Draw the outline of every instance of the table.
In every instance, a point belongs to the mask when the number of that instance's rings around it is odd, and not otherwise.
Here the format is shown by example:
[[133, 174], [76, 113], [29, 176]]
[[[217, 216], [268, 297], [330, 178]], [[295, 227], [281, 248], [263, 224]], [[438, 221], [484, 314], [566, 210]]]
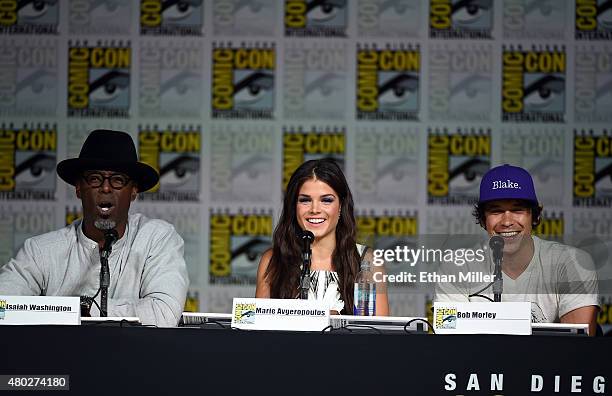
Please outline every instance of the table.
[[[542, 375], [543, 389], [538, 395], [553, 394], [555, 375], [560, 375], [560, 395], [593, 394], [593, 381], [599, 390], [602, 382], [596, 377], [603, 376], [605, 381], [605, 394], [612, 394], [612, 375], [611, 364], [612, 338], [537, 336], [386, 334], [267, 332], [252, 332], [224, 329], [75, 326], [0, 326], [1, 344], [0, 374], [70, 374], [70, 392], [55, 392], [61, 395], [126, 395], [130, 394], [169, 395], [269, 394], [298, 395], [392, 394], [399, 395], [521, 395], [530, 394], [532, 375]], [[494, 392], [490, 390], [490, 374], [503, 374], [503, 390]], [[465, 391], [471, 374], [476, 374], [481, 392]], [[571, 393], [572, 376], [580, 376], [582, 393]], [[448, 374], [455, 374], [456, 389], [448, 392], [444, 387], [451, 385], [445, 379]]]

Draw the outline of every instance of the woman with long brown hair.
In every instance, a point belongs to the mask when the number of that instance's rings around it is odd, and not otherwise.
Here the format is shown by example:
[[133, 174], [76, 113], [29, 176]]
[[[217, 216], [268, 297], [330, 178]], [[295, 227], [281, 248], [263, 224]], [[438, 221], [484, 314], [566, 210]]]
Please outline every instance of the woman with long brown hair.
[[[325, 301], [332, 311], [349, 315], [353, 314], [353, 297], [354, 283], [360, 268], [361, 255], [365, 247], [356, 244], [356, 228], [352, 195], [344, 175], [338, 165], [331, 159], [305, 161], [292, 175], [288, 183], [280, 220], [274, 231], [272, 248], [264, 253], [259, 264], [257, 279], [256, 297], [265, 298], [298, 298], [299, 292], [301, 255], [300, 235], [303, 230], [311, 231], [315, 236], [312, 246], [311, 282], [308, 299], [316, 299]], [[389, 310], [385, 285], [378, 282], [376, 300], [376, 315], [388, 315]], [[364, 259], [372, 263], [372, 250], [367, 249]], [[373, 267], [372, 271], [382, 271], [382, 267]]]

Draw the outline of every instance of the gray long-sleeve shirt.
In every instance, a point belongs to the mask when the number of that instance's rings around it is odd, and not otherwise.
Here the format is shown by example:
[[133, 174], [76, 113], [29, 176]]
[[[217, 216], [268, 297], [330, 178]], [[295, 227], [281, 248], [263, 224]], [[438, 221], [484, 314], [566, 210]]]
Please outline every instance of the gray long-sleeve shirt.
[[[189, 282], [184, 257], [184, 242], [172, 225], [162, 220], [148, 218], [139, 214], [130, 215], [125, 233], [114, 245], [109, 260], [111, 278], [108, 293], [108, 316], [138, 316], [143, 324], [162, 326], [176, 326], [180, 318], [184, 305]], [[15, 257], [0, 269], [0, 295], [93, 296], [99, 288], [100, 261], [98, 244], [83, 234], [80, 219], [65, 228], [27, 239]], [[93, 305], [91, 314], [96, 317], [100, 313]]]

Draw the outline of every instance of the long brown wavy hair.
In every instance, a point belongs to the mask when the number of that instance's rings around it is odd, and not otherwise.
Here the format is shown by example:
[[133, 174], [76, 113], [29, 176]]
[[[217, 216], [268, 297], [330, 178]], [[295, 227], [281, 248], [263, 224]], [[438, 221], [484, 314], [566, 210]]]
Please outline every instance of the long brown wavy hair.
[[306, 181], [315, 179], [325, 182], [337, 193], [340, 201], [340, 217], [335, 230], [336, 244], [332, 256], [332, 269], [337, 272], [339, 281], [339, 290], [344, 303], [344, 312], [352, 315], [353, 307], [353, 294], [354, 282], [359, 269], [359, 255], [356, 245], [356, 225], [354, 215], [354, 205], [352, 195], [345, 177], [339, 166], [332, 159], [321, 159], [306, 161], [295, 171], [289, 180], [284, 198], [283, 208], [279, 222], [274, 231], [273, 238], [272, 256], [265, 274], [266, 279], [270, 286], [270, 298], [296, 298], [299, 293], [299, 286], [301, 255], [301, 245], [298, 237], [302, 231], [297, 221], [296, 206], [300, 189]]

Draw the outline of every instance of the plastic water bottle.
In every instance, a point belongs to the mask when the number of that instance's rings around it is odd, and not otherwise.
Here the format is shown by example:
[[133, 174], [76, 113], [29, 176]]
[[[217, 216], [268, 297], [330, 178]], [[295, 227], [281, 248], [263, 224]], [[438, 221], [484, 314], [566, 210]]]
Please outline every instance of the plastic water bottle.
[[361, 262], [360, 270], [357, 275], [354, 287], [354, 316], [372, 316], [376, 315], [376, 283], [373, 276], [373, 272], [369, 261], [365, 260]]

